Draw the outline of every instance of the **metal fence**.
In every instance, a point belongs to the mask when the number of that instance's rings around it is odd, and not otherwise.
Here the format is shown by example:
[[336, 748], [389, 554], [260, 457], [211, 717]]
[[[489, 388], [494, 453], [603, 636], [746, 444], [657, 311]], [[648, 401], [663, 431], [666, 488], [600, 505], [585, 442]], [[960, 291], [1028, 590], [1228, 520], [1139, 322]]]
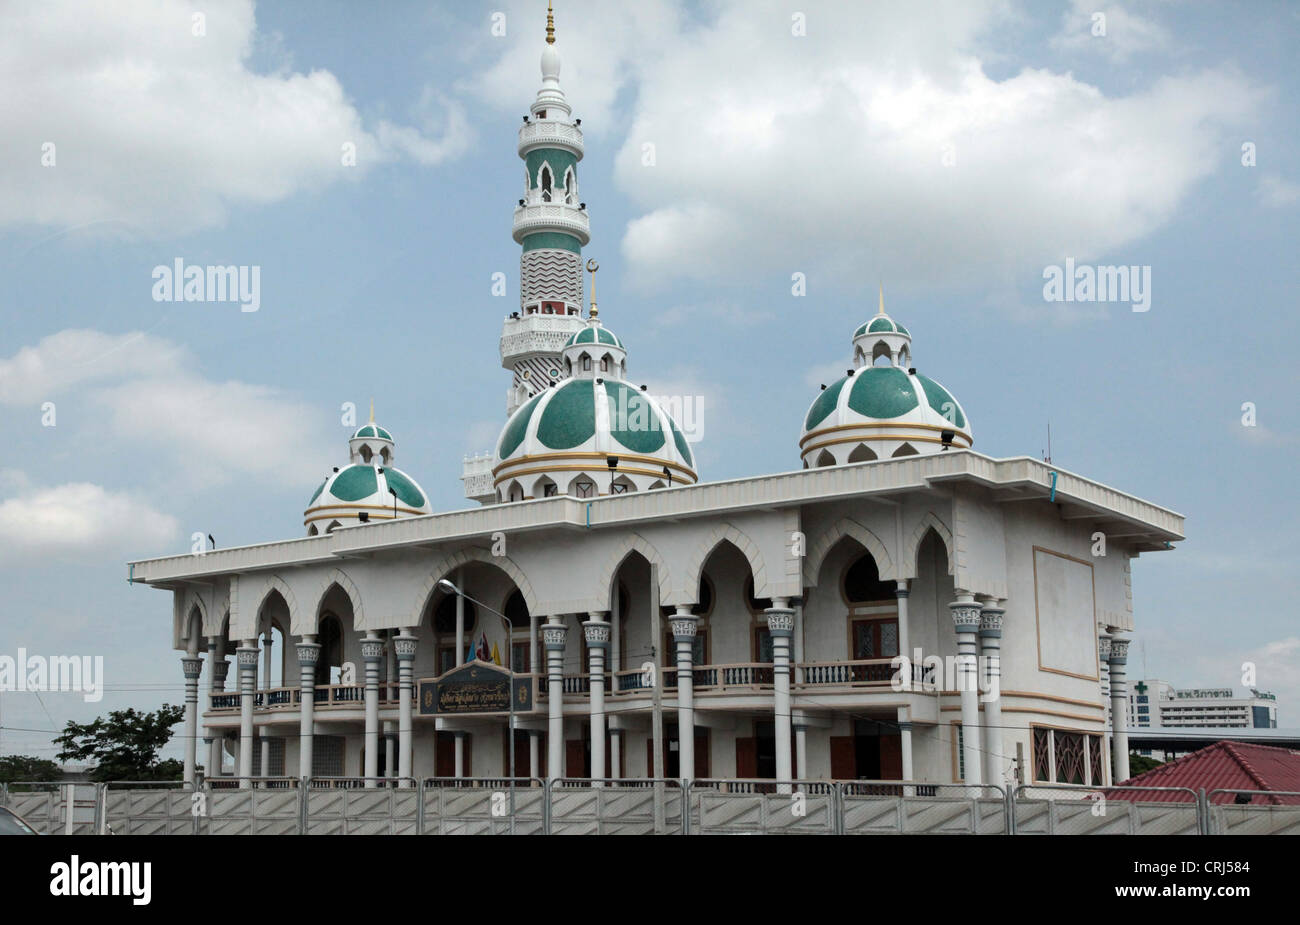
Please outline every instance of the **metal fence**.
[[1040, 784], [1012, 788], [918, 781], [788, 781], [729, 779], [669, 779], [349, 778], [263, 778], [205, 781], [197, 787], [167, 782], [115, 782], [104, 784], [49, 782], [0, 784], [0, 804], [16, 812], [43, 834], [662, 834], [1071, 834], [1300, 834], [1300, 805], [1280, 803], [1277, 798], [1300, 798], [1300, 793], [1172, 788], [1094, 788]]

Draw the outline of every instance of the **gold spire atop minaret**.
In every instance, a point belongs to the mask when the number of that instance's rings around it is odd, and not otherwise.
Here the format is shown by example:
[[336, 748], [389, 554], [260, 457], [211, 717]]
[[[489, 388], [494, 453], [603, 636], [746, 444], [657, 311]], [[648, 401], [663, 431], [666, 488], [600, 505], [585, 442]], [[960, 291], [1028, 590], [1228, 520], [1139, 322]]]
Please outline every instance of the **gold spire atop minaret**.
[[879, 294], [878, 315], [885, 315], [883, 296], [883, 283], [880, 284]]
[[548, 0], [547, 26], [546, 29], [546, 40], [547, 44], [555, 44], [555, 34], [553, 16], [552, 3]]
[[591, 298], [589, 315], [592, 320], [598, 318], [598, 312], [596, 300], [596, 293], [595, 274], [599, 267], [598, 263], [593, 257], [586, 262], [586, 268], [590, 275]]
[[370, 403], [369, 423], [373, 424], [375, 420], [374, 413], [374, 400], [371, 396]]

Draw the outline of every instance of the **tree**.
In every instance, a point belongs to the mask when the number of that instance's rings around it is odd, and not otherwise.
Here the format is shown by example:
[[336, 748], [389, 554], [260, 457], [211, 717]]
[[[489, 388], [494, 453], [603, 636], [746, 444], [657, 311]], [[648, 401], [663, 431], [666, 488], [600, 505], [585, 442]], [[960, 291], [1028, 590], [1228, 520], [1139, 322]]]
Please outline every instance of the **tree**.
[[0, 783], [59, 781], [62, 777], [62, 771], [55, 762], [30, 756], [10, 755], [0, 757]]
[[93, 762], [96, 766], [89, 777], [96, 782], [120, 780], [177, 780], [182, 776], [182, 765], [175, 760], [159, 761], [158, 752], [171, 739], [173, 726], [183, 721], [184, 707], [165, 704], [155, 713], [144, 713], [131, 709], [110, 712], [107, 720], [101, 717], [88, 724], [67, 723], [64, 732], [53, 741], [64, 749], [56, 756], [63, 761]]
[[1150, 757], [1144, 756], [1134, 753], [1130, 753], [1129, 759], [1130, 767], [1130, 776], [1134, 777], [1161, 765], [1163, 762]]

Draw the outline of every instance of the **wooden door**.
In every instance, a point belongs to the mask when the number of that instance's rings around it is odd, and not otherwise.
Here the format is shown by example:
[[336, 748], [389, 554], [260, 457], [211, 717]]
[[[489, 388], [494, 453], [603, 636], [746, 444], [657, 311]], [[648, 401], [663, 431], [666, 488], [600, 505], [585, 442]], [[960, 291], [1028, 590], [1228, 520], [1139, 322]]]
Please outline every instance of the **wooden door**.
[[902, 780], [901, 736], [897, 734], [883, 734], [879, 737], [880, 755], [881, 780]]
[[584, 739], [565, 740], [565, 777], [578, 778], [590, 776], [587, 766], [587, 755]]
[[855, 780], [857, 776], [855, 736], [830, 736], [831, 777], [835, 780]]
[[740, 779], [752, 779], [757, 777], [757, 740], [753, 737], [736, 738], [736, 777]]

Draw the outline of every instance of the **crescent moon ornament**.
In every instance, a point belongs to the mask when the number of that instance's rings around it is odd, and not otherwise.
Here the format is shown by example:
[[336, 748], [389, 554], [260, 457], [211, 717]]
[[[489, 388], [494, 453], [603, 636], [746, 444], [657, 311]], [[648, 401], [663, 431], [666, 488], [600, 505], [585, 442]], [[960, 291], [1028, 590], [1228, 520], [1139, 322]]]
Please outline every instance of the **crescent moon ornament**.
[[599, 269], [599, 264], [594, 258], [590, 258], [585, 265], [588, 272], [593, 273]]

